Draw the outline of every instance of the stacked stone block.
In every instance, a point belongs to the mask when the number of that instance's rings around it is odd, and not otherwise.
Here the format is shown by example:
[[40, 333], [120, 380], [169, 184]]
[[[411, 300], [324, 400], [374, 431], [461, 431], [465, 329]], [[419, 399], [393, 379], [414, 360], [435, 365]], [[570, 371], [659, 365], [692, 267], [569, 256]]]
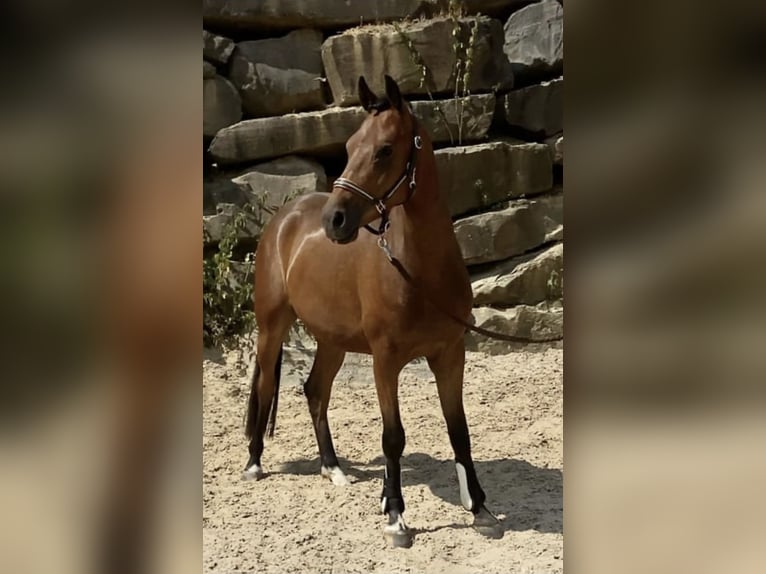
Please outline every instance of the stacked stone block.
[[[326, 192], [344, 164], [346, 139], [358, 128], [365, 114], [356, 100], [357, 76], [364, 75], [373, 90], [382, 93], [383, 74], [394, 77], [435, 144], [439, 178], [454, 220], [455, 232], [473, 283], [476, 324], [535, 340], [563, 335], [563, 6], [555, 0], [462, 0], [463, 13], [449, 15], [449, 0], [396, 0], [341, 2], [321, 0], [204, 0], [203, 66], [206, 167], [203, 226], [208, 247], [218, 241], [224, 225], [247, 203], [264, 208], [255, 220], [264, 221], [275, 207], [299, 193]], [[467, 348], [505, 353], [510, 345], [468, 334]], [[470, 58], [470, 74], [464, 83], [458, 70]], [[257, 233], [256, 226], [245, 226], [243, 237]]]

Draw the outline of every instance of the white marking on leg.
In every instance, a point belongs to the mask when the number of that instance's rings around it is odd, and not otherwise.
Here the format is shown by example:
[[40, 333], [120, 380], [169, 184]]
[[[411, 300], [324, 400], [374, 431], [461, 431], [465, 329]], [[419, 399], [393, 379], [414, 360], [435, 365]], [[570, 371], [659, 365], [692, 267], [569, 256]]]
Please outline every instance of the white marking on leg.
[[244, 471], [242, 476], [243, 480], [259, 480], [264, 476], [264, 472], [261, 466], [254, 464], [248, 468]]
[[322, 477], [330, 479], [334, 485], [339, 486], [347, 486], [351, 484], [347, 477], [339, 467], [332, 467], [330, 468], [323, 466], [321, 468], [321, 475]]
[[456, 468], [459, 484], [461, 502], [466, 510], [473, 510], [473, 502], [468, 487], [467, 475], [464, 466], [460, 463], [456, 463]]
[[[385, 514], [386, 511], [387, 497], [383, 496], [381, 500], [381, 512]], [[387, 466], [384, 466], [384, 485], [388, 478], [388, 475]]]

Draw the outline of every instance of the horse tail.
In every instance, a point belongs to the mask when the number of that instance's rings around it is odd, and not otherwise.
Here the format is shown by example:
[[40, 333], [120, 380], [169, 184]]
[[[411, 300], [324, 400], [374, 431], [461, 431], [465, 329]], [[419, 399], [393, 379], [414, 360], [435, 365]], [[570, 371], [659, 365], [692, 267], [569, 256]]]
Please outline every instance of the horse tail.
[[270, 410], [270, 414], [268, 426], [268, 437], [273, 439], [275, 428], [278, 404], [279, 391], [280, 387], [281, 369], [283, 350], [282, 346], [280, 344], [280, 350], [275, 367], [274, 380], [274, 391]]
[[[245, 431], [247, 437], [252, 438], [255, 433], [259, 409], [259, 402], [257, 385], [260, 373], [260, 365], [256, 356], [254, 369], [251, 382], [251, 387], [246, 418]], [[268, 426], [268, 434], [271, 439], [274, 434], [276, 419], [281, 372], [281, 367], [283, 351], [281, 345], [275, 368], [275, 379], [274, 392], [270, 408], [270, 412]]]

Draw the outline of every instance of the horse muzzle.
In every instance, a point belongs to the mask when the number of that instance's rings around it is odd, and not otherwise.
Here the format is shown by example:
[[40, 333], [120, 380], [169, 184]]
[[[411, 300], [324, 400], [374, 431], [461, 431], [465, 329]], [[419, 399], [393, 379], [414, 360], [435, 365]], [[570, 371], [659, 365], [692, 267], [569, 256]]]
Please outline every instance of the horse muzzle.
[[345, 207], [333, 206], [328, 205], [323, 211], [322, 216], [322, 224], [328, 239], [336, 243], [345, 244], [352, 242], [358, 237], [359, 230], [360, 216], [353, 210]]

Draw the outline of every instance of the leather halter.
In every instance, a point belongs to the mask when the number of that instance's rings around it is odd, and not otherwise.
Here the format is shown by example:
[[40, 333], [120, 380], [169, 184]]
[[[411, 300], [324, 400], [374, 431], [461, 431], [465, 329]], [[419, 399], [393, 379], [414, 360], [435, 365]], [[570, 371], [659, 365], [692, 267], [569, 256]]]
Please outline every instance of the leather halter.
[[377, 230], [366, 223], [363, 227], [373, 235], [383, 236], [389, 227], [389, 209], [386, 204], [396, 193], [403, 183], [409, 179], [407, 197], [402, 203], [406, 203], [414, 194], [416, 190], [416, 151], [422, 148], [422, 139], [418, 132], [418, 122], [414, 115], [410, 114], [412, 119], [413, 131], [412, 143], [410, 155], [402, 175], [383, 197], [377, 198], [349, 179], [341, 177], [335, 180], [333, 186], [355, 193], [373, 204], [380, 215], [380, 224]]

